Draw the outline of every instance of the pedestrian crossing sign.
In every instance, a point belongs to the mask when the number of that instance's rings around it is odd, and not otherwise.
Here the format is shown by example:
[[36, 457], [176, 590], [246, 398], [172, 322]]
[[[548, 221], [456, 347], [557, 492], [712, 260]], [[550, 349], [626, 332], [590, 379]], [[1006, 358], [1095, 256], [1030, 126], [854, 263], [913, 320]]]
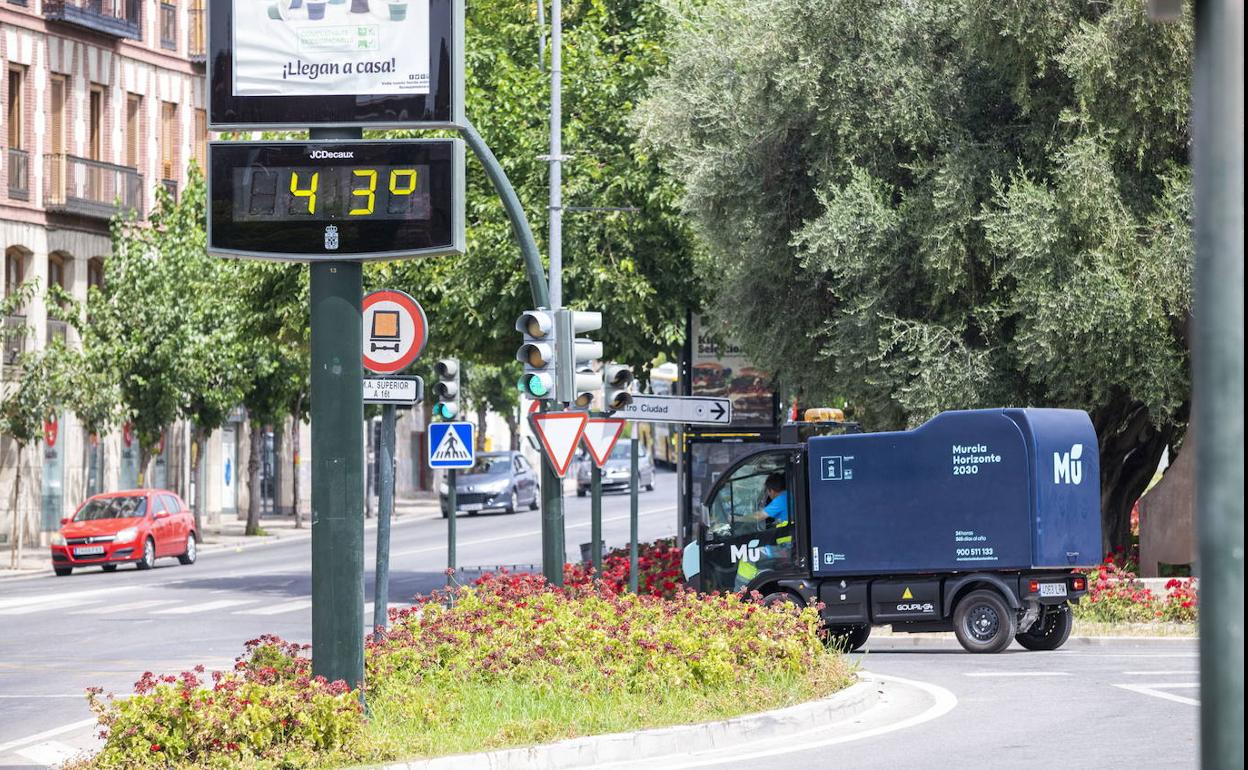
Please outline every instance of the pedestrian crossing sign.
[[430, 423], [428, 447], [428, 464], [431, 469], [470, 468], [474, 463], [474, 425], [468, 422]]

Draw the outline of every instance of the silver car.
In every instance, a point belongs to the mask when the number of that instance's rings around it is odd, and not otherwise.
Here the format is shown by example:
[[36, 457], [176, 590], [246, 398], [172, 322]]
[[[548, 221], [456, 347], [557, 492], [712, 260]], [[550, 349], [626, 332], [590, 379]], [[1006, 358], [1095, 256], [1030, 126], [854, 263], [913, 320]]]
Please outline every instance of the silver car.
[[[520, 452], [502, 451], [478, 454], [474, 466], [459, 472], [456, 479], [457, 512], [466, 512], [472, 515], [487, 511], [500, 511], [506, 513], [516, 513], [520, 507], [526, 506], [531, 510], [538, 510], [540, 499], [538, 476]], [[448, 489], [444, 481], [440, 493], [442, 514], [445, 519], [449, 513]]]
[[[630, 455], [632, 439], [619, 439], [615, 445], [602, 470], [602, 490], [628, 490], [630, 482]], [[650, 455], [639, 446], [638, 473], [638, 486], [648, 491], [654, 491], [654, 468]], [[577, 497], [587, 496], [590, 489], [592, 460], [587, 454], [578, 464], [577, 473]]]

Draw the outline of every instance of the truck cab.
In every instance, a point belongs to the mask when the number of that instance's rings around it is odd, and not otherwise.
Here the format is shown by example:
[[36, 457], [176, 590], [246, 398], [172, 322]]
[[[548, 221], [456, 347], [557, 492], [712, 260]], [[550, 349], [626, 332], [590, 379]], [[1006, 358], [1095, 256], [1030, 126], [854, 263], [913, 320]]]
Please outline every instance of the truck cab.
[[[765, 603], [819, 604], [826, 629], [853, 650], [866, 642], [872, 625], [888, 625], [901, 632], [953, 631], [969, 652], [998, 652], [1016, 640], [1026, 649], [1056, 649], [1068, 638], [1072, 622], [1069, 605], [1086, 593], [1086, 578], [1073, 568], [1093, 565], [1100, 548], [1099, 477], [1095, 434], [1085, 413], [1069, 410], [1020, 409], [948, 412], [911, 431], [802, 437], [800, 442], [765, 446], [735, 462], [716, 480], [702, 502], [684, 560], [686, 579], [703, 591], [747, 592]], [[764, 514], [777, 495], [766, 492], [769, 478], [774, 489], [783, 480], [785, 516]], [[1073, 461], [1081, 463], [1078, 475], [1070, 474]]]

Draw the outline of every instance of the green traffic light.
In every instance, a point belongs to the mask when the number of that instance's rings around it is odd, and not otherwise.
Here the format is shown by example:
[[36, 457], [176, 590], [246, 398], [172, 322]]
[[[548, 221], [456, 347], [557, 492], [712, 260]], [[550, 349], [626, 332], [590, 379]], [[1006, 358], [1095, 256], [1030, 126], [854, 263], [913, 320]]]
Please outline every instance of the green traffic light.
[[540, 377], [530, 377], [528, 383], [528, 390], [533, 396], [540, 397], [544, 396], [548, 394], [548, 390]]

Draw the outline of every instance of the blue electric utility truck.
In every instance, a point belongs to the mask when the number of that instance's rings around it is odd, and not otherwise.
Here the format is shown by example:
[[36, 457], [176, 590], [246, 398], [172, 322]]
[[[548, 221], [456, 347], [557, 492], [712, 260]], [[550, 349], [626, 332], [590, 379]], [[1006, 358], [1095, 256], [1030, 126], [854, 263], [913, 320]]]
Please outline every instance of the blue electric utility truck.
[[911, 431], [812, 436], [799, 443], [768, 446], [742, 458], [724, 472], [707, 493], [695, 526], [695, 540], [685, 549], [685, 577], [703, 590], [757, 590], [767, 602], [821, 603], [824, 624], [852, 650], [865, 644], [872, 625], [890, 625], [899, 632], [953, 631], [964, 648], [971, 652], [998, 653], [1015, 640], [1029, 650], [1053, 650], [1065, 643], [1072, 626], [1070, 603], [1086, 594], [1086, 581], [1076, 568], [1096, 565], [1101, 547], [1098, 440], [1086, 412], [1061, 409], [996, 409], [944, 412]]

